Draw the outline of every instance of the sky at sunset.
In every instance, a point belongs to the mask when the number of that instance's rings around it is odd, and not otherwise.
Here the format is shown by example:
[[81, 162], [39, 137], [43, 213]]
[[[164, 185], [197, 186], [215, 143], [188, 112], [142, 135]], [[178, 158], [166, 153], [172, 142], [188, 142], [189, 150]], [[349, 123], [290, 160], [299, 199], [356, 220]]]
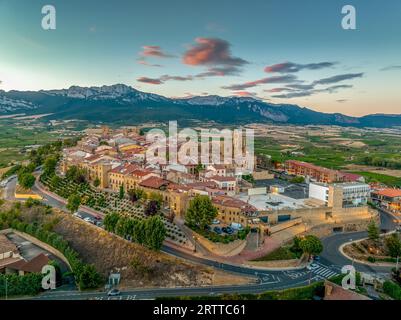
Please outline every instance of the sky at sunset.
[[[250, 0], [246, 1], [224, 0], [112, 1], [78, 0], [0, 0], [0, 90], [33, 90], [66, 88], [72, 85], [94, 86], [124, 83], [142, 91], [155, 93], [171, 97], [183, 97], [195, 95], [250, 96], [272, 103], [291, 103], [325, 112], [339, 112], [350, 115], [361, 115], [373, 113], [401, 113], [401, 0], [395, 0], [325, 0]], [[357, 30], [345, 30], [341, 28], [342, 6], [352, 4], [356, 7]], [[57, 30], [42, 30], [42, 7], [48, 3], [56, 7]]]

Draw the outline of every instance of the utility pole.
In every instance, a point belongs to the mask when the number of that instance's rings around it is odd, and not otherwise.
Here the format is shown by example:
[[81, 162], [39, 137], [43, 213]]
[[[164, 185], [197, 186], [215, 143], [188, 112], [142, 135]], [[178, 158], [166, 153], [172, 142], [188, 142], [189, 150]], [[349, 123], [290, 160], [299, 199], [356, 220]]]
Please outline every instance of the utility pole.
[[399, 268], [399, 255], [397, 256], [396, 267], [396, 272], [398, 272]]

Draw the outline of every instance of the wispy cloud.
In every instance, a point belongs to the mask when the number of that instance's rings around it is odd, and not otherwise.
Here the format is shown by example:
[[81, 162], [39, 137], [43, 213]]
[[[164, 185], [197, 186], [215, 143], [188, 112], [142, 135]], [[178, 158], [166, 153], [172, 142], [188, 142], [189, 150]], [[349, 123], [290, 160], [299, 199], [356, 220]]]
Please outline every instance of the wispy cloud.
[[140, 54], [141, 56], [146, 57], [150, 57], [167, 58], [171, 58], [175, 56], [164, 52], [163, 52], [160, 46], [148, 45], [142, 47], [143, 50], [142, 51]]
[[299, 81], [296, 76], [292, 75], [285, 75], [281, 76], [276, 76], [263, 78], [255, 81], [246, 82], [241, 84], [236, 84], [222, 87], [223, 89], [234, 90], [242, 90], [260, 85], [261, 84], [266, 84], [287, 83], [292, 83], [299, 82]]
[[267, 73], [294, 73], [298, 72], [302, 70], [318, 70], [326, 68], [332, 67], [337, 63], [335, 62], [322, 62], [318, 63], [300, 64], [289, 62], [286, 62], [277, 64], [265, 67], [264, 71]]
[[393, 66], [388, 66], [381, 69], [379, 70], [382, 71], [390, 71], [397, 70], [401, 70], [401, 65], [391, 65]]
[[162, 65], [158, 64], [153, 64], [149, 62], [145, 59], [142, 57], [140, 58], [138, 58], [137, 61], [138, 63], [146, 66], [155, 67], [162, 67]]
[[[319, 89], [307, 90], [291, 91], [293, 90], [289, 88], [290, 92], [278, 95], [274, 95], [271, 97], [276, 98], [281, 98], [279, 99], [285, 98], [289, 99], [293, 98], [310, 96], [314, 95], [318, 93], [327, 93], [332, 94], [337, 92], [340, 90], [345, 89], [349, 89], [353, 87], [352, 85], [334, 85], [336, 86], [332, 86], [325, 88]], [[284, 89], [288, 89], [286, 88], [281, 88]]]
[[357, 78], [363, 77], [364, 73], [352, 73], [348, 74], [343, 74], [334, 76], [327, 78], [321, 79], [313, 82], [314, 85], [319, 85], [317, 84], [323, 85], [335, 83], [343, 81], [352, 79]]
[[141, 77], [136, 80], [139, 82], [140, 82], [148, 84], [159, 85], [163, 83], [160, 79], [155, 78]]

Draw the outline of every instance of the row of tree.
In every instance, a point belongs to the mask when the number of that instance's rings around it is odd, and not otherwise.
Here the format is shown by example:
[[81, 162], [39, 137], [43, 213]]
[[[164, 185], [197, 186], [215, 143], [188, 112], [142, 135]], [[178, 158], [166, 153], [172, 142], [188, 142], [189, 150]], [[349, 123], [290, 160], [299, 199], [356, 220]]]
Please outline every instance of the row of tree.
[[166, 228], [160, 216], [153, 216], [142, 220], [124, 216], [117, 213], [109, 213], [104, 220], [104, 226], [107, 231], [112, 232], [124, 238], [148, 247], [154, 250], [160, 250], [166, 237]]

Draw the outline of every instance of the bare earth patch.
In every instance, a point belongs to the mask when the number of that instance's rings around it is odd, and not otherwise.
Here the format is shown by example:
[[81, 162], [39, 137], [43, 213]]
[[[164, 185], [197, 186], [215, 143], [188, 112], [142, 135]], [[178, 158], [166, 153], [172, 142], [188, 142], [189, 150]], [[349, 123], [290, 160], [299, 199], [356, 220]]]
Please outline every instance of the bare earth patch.
[[383, 260], [390, 258], [388, 255], [386, 247], [384, 243], [384, 238], [380, 238], [377, 242], [368, 239], [350, 244], [346, 245], [343, 249], [344, 253], [350, 257], [358, 260], [365, 261], [369, 262], [368, 258], [371, 257], [378, 261]]

